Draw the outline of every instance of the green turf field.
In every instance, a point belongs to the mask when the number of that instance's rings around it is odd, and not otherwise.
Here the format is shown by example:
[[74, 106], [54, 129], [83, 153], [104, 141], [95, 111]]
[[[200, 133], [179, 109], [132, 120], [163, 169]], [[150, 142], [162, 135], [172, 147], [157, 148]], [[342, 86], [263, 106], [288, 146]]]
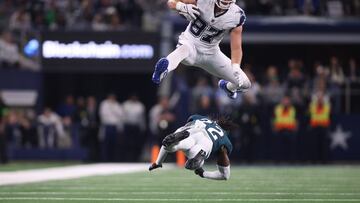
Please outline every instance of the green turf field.
[[214, 181], [197, 178], [192, 172], [181, 169], [159, 170], [151, 173], [147, 172], [119, 175], [93, 177], [62, 181], [58, 181], [12, 186], [0, 186], [0, 202], [72, 202], [156, 202], [360, 202], [360, 166], [294, 167], [266, 167], [232, 167], [232, 174], [229, 181]]

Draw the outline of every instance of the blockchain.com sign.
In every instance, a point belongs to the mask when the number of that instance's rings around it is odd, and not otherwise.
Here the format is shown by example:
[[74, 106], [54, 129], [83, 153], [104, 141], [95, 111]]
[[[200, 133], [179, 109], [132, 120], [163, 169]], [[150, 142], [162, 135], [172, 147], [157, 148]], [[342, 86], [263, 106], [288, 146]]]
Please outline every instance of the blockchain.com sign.
[[41, 46], [42, 59], [42, 63], [45, 71], [69, 72], [151, 72], [156, 61], [159, 55], [159, 39], [158, 34], [138, 32], [85, 32], [48, 32], [43, 34], [43, 38]]

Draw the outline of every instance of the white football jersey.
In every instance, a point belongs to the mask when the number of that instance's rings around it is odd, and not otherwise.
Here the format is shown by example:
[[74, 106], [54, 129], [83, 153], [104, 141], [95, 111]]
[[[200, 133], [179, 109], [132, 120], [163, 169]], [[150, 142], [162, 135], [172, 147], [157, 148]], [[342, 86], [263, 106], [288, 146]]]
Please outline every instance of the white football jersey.
[[183, 34], [185, 38], [191, 41], [195, 46], [198, 51], [205, 53], [217, 48], [226, 33], [232, 29], [243, 25], [246, 19], [245, 13], [237, 4], [232, 4], [228, 10], [220, 15], [216, 16], [214, 12], [215, 4], [215, 0], [197, 0], [197, 6], [200, 10], [200, 15], [197, 19], [190, 22], [186, 30]]

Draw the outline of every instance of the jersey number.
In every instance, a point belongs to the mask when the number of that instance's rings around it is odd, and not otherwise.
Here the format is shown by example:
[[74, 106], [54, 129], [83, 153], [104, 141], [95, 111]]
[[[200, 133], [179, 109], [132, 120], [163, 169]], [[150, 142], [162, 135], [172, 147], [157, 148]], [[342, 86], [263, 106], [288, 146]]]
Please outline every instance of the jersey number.
[[218, 124], [215, 124], [211, 121], [207, 119], [201, 119], [201, 121], [208, 125], [212, 124], [212, 126], [208, 126], [205, 128], [208, 133], [213, 137], [214, 141], [218, 139], [220, 137], [224, 136], [224, 134], [223, 130], [220, 129], [217, 125]]
[[223, 30], [219, 30], [215, 28], [208, 25], [205, 21], [198, 17], [197, 19], [192, 22], [190, 28], [190, 32], [196, 37], [200, 37], [200, 40], [209, 43], [211, 43], [214, 38], [222, 34], [223, 32]]

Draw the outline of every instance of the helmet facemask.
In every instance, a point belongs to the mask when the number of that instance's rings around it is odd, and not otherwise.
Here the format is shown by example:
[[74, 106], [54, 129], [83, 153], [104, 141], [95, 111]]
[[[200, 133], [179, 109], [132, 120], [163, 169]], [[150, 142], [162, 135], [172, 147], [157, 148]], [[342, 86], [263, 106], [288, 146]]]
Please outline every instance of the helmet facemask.
[[226, 10], [230, 8], [231, 4], [236, 2], [236, 0], [216, 0], [216, 2], [215, 2], [217, 6], [221, 9], [222, 9]]

